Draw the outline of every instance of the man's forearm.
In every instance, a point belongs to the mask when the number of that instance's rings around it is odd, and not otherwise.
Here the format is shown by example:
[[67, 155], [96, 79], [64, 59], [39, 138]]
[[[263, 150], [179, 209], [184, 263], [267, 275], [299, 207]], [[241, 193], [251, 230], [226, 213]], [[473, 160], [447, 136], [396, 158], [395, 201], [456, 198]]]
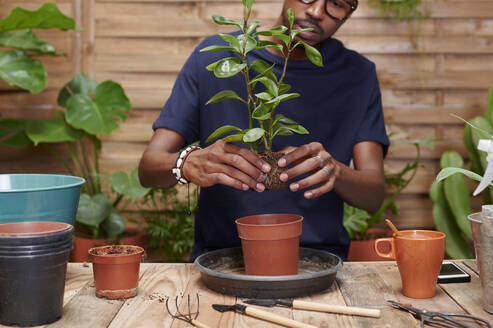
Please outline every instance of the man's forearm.
[[369, 169], [359, 170], [355, 170], [339, 163], [341, 167], [340, 175], [336, 181], [334, 189], [345, 202], [352, 206], [360, 208], [372, 213], [376, 212], [380, 207], [383, 201], [385, 194], [385, 189], [384, 178], [378, 170]]
[[167, 189], [175, 185], [178, 182], [172, 172], [172, 169], [175, 163], [178, 153], [154, 152], [145, 152], [143, 155], [139, 165], [139, 177], [141, 184], [145, 187], [150, 187]]

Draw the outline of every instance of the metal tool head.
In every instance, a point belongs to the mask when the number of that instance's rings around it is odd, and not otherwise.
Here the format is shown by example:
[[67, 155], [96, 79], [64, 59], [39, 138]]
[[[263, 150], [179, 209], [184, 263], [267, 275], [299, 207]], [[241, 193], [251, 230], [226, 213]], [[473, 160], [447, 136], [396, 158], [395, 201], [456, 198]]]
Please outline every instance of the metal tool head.
[[[186, 322], [192, 324], [192, 320], [196, 320], [199, 314], [199, 296], [200, 295], [196, 294], [196, 301], [197, 299], [196, 305], [192, 304], [191, 299], [188, 293], [187, 298], [186, 311], [181, 312], [178, 300], [180, 299], [177, 295], [175, 298], [175, 305], [176, 311], [174, 312], [170, 310], [169, 305], [169, 297], [167, 298], [165, 303], [168, 313], [175, 319], [181, 320]], [[197, 310], [193, 310], [194, 307]]]
[[220, 312], [235, 311], [233, 312], [245, 313], [246, 306], [245, 305], [237, 304], [231, 305], [217, 304], [213, 304], [212, 307], [216, 310]]

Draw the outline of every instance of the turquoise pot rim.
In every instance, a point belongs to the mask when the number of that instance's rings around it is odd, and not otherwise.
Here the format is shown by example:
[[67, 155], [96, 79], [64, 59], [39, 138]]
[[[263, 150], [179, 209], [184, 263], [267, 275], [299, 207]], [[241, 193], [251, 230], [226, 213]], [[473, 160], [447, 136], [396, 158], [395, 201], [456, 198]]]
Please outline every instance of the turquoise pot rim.
[[0, 194], [5, 193], [31, 192], [34, 191], [47, 191], [52, 190], [63, 189], [80, 186], [86, 182], [86, 180], [80, 177], [70, 175], [52, 174], [0, 174], [0, 178], [3, 176], [31, 176], [58, 177], [74, 179], [74, 183], [65, 184], [54, 186], [44, 187], [28, 188], [9, 190], [4, 189], [0, 189]]

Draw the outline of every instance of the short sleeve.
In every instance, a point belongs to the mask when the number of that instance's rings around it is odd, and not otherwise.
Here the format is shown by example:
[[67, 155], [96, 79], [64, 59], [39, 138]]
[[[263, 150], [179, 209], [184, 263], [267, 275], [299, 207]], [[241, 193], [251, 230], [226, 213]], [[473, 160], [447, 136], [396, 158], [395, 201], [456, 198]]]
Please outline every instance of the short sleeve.
[[197, 49], [195, 49], [186, 62], [178, 75], [169, 98], [163, 108], [159, 116], [153, 124], [152, 128], [155, 130], [159, 128], [167, 128], [174, 131], [183, 136], [187, 144], [193, 143], [194, 141], [199, 140], [199, 120], [200, 116], [199, 111], [199, 90], [197, 78], [198, 71], [196, 63]]
[[365, 141], [373, 141], [382, 144], [384, 157], [386, 156], [389, 145], [389, 141], [386, 130], [385, 125], [379, 85], [374, 65], [372, 65], [371, 71], [373, 82], [373, 88], [369, 100], [365, 115], [360, 125], [355, 142], [354, 144]]

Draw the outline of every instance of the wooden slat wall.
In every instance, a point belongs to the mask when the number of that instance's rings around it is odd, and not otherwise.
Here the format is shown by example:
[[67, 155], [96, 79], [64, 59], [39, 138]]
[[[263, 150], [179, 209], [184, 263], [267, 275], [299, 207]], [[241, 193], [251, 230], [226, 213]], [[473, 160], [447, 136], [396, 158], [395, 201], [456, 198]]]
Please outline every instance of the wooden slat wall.
[[[415, 139], [425, 137], [434, 138], [435, 150], [422, 149], [423, 167], [398, 201], [401, 208], [401, 215], [393, 219], [399, 227], [433, 227], [431, 212], [432, 204], [427, 194], [430, 185], [439, 169], [439, 158], [444, 150], [455, 150], [466, 156], [462, 140], [462, 123], [449, 114], [453, 113], [467, 119], [484, 113], [488, 88], [493, 85], [493, 0], [424, 0], [422, 7], [427, 14], [421, 21], [397, 22], [382, 18], [365, 0], [361, 0], [359, 8], [337, 34], [347, 47], [361, 52], [377, 64], [388, 130], [395, 132], [397, 138]], [[47, 90], [37, 95], [16, 91], [0, 82], [0, 117], [47, 117], [56, 107], [56, 97], [61, 86], [81, 70], [100, 82], [110, 78], [123, 85], [133, 104], [133, 111], [129, 120], [117, 131], [110, 136], [104, 136], [102, 166], [105, 173], [120, 169], [130, 171], [135, 167], [152, 133], [151, 126], [168, 96], [178, 72], [191, 51], [203, 37], [229, 29], [212, 24], [210, 15], [217, 14], [233, 18], [241, 18], [241, 0], [57, 0], [62, 12], [75, 18], [84, 33], [45, 31], [38, 34], [54, 43], [59, 50], [68, 53], [67, 57], [42, 58], [50, 76]], [[51, 157], [46, 149], [15, 150], [0, 146], [0, 172], [59, 172], [64, 169]], [[412, 146], [393, 143], [385, 163], [389, 171], [400, 169], [415, 156]], [[268, 24], [276, 19], [282, 5], [282, 0], [257, 0], [254, 6], [254, 17], [264, 24]], [[37, 0], [0, 0], [0, 17], [4, 17], [17, 5], [33, 9], [38, 7], [45, 1]], [[474, 200], [476, 208], [481, 201]]]

